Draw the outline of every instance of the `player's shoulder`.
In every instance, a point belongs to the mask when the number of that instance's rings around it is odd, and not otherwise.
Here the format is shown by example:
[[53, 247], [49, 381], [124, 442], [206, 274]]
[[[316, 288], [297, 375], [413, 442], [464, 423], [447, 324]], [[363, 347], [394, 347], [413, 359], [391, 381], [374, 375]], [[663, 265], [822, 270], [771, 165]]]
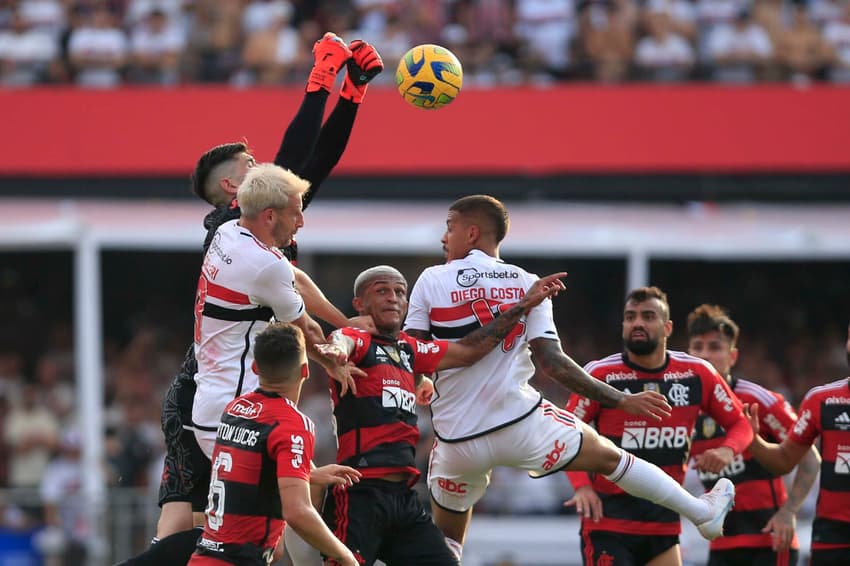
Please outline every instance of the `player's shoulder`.
[[585, 365], [584, 369], [590, 374], [596, 377], [612, 372], [627, 370], [631, 371], [624, 362], [622, 353], [615, 353], [603, 358], [589, 362]]
[[691, 371], [701, 377], [707, 377], [719, 375], [714, 367], [708, 361], [681, 351], [668, 350], [669, 363], [668, 366], [668, 371], [677, 371], [682, 372]]
[[814, 387], [807, 392], [803, 399], [802, 403], [823, 402], [830, 401], [836, 404], [850, 404], [850, 378], [844, 378], [832, 382]]
[[733, 391], [743, 402], [755, 402], [764, 407], [770, 407], [776, 404], [784, 402], [784, 397], [780, 393], [774, 392], [752, 381], [740, 378], [735, 380]]

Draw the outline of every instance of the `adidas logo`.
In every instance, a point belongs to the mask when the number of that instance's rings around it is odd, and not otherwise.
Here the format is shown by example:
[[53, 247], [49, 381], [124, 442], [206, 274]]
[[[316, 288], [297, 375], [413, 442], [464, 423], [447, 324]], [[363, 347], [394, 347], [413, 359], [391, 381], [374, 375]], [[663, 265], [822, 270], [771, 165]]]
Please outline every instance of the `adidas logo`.
[[835, 422], [837, 423], [850, 424], [850, 416], [847, 412], [843, 412], [843, 413], [836, 417]]

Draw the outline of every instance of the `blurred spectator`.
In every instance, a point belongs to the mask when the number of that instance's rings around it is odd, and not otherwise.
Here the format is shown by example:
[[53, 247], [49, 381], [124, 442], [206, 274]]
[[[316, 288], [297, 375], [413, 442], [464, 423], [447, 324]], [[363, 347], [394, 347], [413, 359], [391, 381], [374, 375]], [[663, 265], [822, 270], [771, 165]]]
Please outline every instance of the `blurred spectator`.
[[628, 77], [635, 44], [634, 30], [635, 23], [623, 2], [609, 2], [601, 3], [585, 2], [580, 5], [578, 42], [576, 52], [581, 76], [587, 76], [601, 82], [611, 83], [625, 81]]
[[23, 19], [30, 28], [35, 29], [49, 33], [56, 38], [65, 25], [65, 8], [62, 2], [58, 0], [21, 0], [18, 5], [18, 11]]
[[523, 70], [533, 78], [547, 82], [553, 77], [563, 78], [567, 75], [570, 64], [570, 46], [577, 30], [575, 8], [573, 0], [515, 0], [516, 34], [523, 43], [525, 48], [521, 63]]
[[44, 509], [44, 521], [47, 528], [37, 537], [37, 544], [45, 558], [45, 566], [81, 566], [85, 565], [86, 551], [85, 541], [91, 536], [91, 530], [86, 517], [84, 499], [82, 494], [83, 472], [80, 460], [81, 450], [81, 441], [79, 433], [75, 430], [65, 430], [59, 442], [59, 451], [56, 457], [50, 461], [41, 480], [40, 490]]
[[772, 46], [766, 31], [754, 22], [749, 11], [745, 10], [738, 14], [731, 25], [721, 25], [714, 28], [708, 40], [708, 53], [713, 69], [713, 78], [721, 82], [742, 83], [750, 83], [757, 79], [759, 69], [770, 61], [772, 54]]
[[668, 14], [670, 18], [671, 31], [683, 37], [693, 44], [697, 39], [697, 12], [693, 3], [686, 0], [649, 0], [647, 3], [647, 12], [664, 12]]
[[841, 20], [848, 5], [847, 0], [809, 0], [807, 6], [810, 20], [817, 26], [822, 29], [827, 25]]
[[281, 20], [288, 22], [292, 20], [293, 13], [294, 9], [291, 3], [285, 0], [252, 0], [245, 8], [242, 15], [242, 30], [246, 37], [249, 37], [256, 32], [265, 31]]
[[166, 13], [159, 8], [155, 8], [145, 16], [132, 30], [130, 52], [132, 65], [128, 78], [133, 82], [168, 85], [172, 85], [178, 83], [179, 61], [179, 56], [185, 45], [186, 39], [183, 30], [168, 20]]
[[239, 2], [212, 0], [195, 0], [192, 11], [189, 15], [189, 32], [187, 40], [187, 48], [182, 64], [183, 71], [188, 80], [203, 82], [228, 82], [240, 63], [241, 40], [241, 7]]
[[97, 6], [82, 26], [71, 32], [68, 48], [71, 62], [75, 69], [76, 82], [79, 86], [105, 88], [118, 86], [122, 81], [121, 73], [127, 61], [128, 49], [127, 37], [123, 30], [115, 25], [114, 18], [106, 6], [101, 4]]
[[163, 13], [168, 21], [174, 23], [181, 21], [184, 4], [191, 4], [192, 0], [117, 0], [117, 4], [122, 4], [126, 1], [126, 8], [124, 11], [124, 23], [130, 28], [139, 23], [155, 11]]
[[23, 387], [21, 401], [10, 405], [10, 410], [5, 416], [4, 428], [5, 440], [11, 453], [8, 463], [8, 482], [10, 487], [36, 487], [49, 461], [57, 442], [61, 424], [43, 402], [43, 392], [36, 385], [28, 384]]
[[835, 82], [850, 82], [850, 2], [845, 2], [841, 18], [827, 23], [823, 31], [823, 38], [828, 47], [831, 66], [830, 79]]
[[[264, 26], [251, 25], [251, 31], [245, 30], [248, 34], [242, 54], [243, 69], [238, 84], [279, 84], [291, 75], [296, 64], [302, 47], [298, 31], [290, 26], [292, 13], [291, 4], [281, 3], [289, 9], [270, 12]], [[273, 5], [273, 3], [259, 3], [265, 5]]]
[[804, 5], [795, 5], [790, 25], [784, 29], [778, 39], [776, 47], [778, 61], [782, 66], [787, 77], [796, 82], [808, 82], [814, 78], [816, 74], [824, 68], [828, 60], [829, 52], [828, 47], [821, 37], [818, 29], [810, 21]]
[[698, 38], [697, 39], [697, 47], [698, 53], [702, 54], [707, 53], [707, 44], [708, 38], [713, 30], [718, 26], [731, 24], [737, 14], [750, 7], [750, 0], [696, 0], [696, 11]]
[[649, 34], [638, 42], [636, 50], [636, 64], [642, 69], [642, 77], [661, 82], [682, 81], [688, 78], [696, 61], [693, 49], [686, 39], [671, 30], [670, 16], [665, 12], [649, 12], [646, 19]]
[[9, 30], [0, 30], [0, 82], [5, 86], [29, 86], [45, 79], [58, 52], [57, 42], [53, 34], [43, 28], [37, 28], [31, 21], [24, 18], [19, 10], [12, 12]]

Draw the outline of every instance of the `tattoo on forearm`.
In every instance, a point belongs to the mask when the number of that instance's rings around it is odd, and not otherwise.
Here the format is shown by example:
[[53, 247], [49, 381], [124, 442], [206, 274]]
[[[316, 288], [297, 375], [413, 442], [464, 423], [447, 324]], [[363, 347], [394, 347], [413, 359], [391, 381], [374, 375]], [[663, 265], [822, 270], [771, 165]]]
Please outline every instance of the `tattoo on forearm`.
[[512, 330], [526, 312], [526, 308], [518, 303], [491, 322], [472, 332], [457, 342], [467, 346], [481, 347], [491, 349], [500, 343]]
[[587, 373], [558, 347], [537, 348], [535, 359], [542, 370], [549, 376], [577, 394], [598, 402], [605, 407], [615, 407], [625, 394], [600, 380], [594, 378]]
[[815, 482], [817, 478], [820, 466], [817, 458], [810, 449], [798, 464], [794, 479], [788, 494], [788, 499], [782, 507], [796, 514], [799, 510]]

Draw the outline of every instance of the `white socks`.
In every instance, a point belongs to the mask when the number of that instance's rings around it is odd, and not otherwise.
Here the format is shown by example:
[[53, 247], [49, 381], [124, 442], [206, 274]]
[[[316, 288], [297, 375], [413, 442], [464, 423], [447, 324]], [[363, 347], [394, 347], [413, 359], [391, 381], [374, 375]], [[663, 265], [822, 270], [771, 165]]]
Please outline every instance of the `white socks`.
[[706, 502], [690, 494], [677, 482], [660, 468], [621, 449], [621, 460], [613, 473], [605, 477], [630, 494], [650, 501], [672, 510], [687, 518], [696, 525], [711, 519], [711, 511]]

